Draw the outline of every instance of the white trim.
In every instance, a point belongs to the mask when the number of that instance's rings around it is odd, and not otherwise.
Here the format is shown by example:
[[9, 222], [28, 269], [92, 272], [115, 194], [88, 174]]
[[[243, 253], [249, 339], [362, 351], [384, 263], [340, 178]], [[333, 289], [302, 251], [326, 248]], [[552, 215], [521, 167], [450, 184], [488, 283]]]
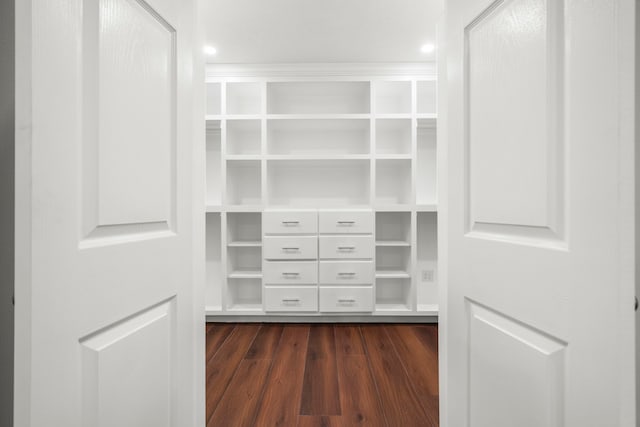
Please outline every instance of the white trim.
[[206, 81], [209, 82], [216, 79], [225, 78], [237, 79], [246, 78], [275, 78], [302, 79], [326, 77], [361, 77], [366, 76], [368, 80], [374, 77], [395, 78], [421, 76], [426, 80], [436, 80], [436, 62], [427, 62], [423, 63], [382, 63], [360, 64], [347, 63], [341, 64], [322, 63], [314, 64], [248, 64], [244, 65], [230, 64], [206, 64]]

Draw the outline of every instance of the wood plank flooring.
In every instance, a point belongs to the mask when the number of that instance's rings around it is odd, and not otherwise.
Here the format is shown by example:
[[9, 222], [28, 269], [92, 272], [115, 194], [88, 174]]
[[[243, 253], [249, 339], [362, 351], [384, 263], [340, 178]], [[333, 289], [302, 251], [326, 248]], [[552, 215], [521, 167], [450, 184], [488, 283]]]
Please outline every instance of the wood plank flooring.
[[206, 327], [206, 416], [208, 427], [248, 426], [319, 427], [350, 426], [438, 426], [438, 369], [437, 324], [382, 325], [304, 324], [232, 324], [208, 323]]

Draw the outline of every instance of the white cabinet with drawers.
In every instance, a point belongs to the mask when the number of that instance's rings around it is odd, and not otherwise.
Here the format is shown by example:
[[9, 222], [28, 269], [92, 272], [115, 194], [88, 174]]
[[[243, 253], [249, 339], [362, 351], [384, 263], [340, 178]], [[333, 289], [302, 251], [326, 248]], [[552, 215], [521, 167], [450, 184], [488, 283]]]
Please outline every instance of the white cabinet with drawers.
[[374, 213], [370, 211], [332, 211], [319, 213], [319, 243], [320, 271], [319, 277], [320, 311], [328, 313], [335, 312], [371, 312], [373, 308], [373, 288], [375, 276], [374, 267], [375, 242], [373, 234], [374, 226]]
[[199, 182], [206, 184], [202, 196], [206, 220], [204, 246], [204, 265], [196, 266], [196, 274], [203, 276], [207, 316], [339, 316], [437, 316], [439, 262], [438, 257], [438, 163], [443, 151], [438, 148], [435, 67], [427, 63], [408, 68], [391, 64], [359, 67], [324, 64], [315, 68], [291, 66], [275, 67], [252, 66], [230, 67], [207, 66], [206, 123], [203, 165], [198, 165]]
[[318, 308], [318, 244], [317, 229], [318, 221], [316, 212], [269, 211], [264, 213], [263, 218], [264, 241], [263, 262], [264, 307], [265, 312], [316, 312]]

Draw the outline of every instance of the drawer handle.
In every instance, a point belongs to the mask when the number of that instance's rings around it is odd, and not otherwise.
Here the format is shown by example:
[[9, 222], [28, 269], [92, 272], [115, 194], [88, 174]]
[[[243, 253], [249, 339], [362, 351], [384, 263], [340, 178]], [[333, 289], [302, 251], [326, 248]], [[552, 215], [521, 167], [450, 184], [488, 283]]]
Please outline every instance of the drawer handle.
[[285, 304], [296, 304], [300, 302], [300, 299], [294, 298], [296, 299], [291, 298], [289, 299], [282, 299], [282, 302]]
[[298, 247], [283, 247], [282, 250], [285, 251], [298, 251], [301, 249]]
[[282, 224], [285, 226], [294, 226], [299, 225], [299, 221], [282, 221]]
[[340, 251], [352, 251], [356, 249], [355, 246], [341, 246], [337, 248]]
[[339, 271], [338, 276], [347, 277], [352, 277], [356, 275], [356, 273], [354, 272], [340, 272]]
[[338, 303], [343, 304], [352, 304], [356, 302], [356, 300], [354, 299], [338, 299]]
[[337, 224], [341, 226], [350, 226], [355, 224], [355, 221], [337, 221]]
[[290, 278], [297, 277], [301, 274], [298, 272], [283, 272], [282, 275], [283, 276], [287, 278]]

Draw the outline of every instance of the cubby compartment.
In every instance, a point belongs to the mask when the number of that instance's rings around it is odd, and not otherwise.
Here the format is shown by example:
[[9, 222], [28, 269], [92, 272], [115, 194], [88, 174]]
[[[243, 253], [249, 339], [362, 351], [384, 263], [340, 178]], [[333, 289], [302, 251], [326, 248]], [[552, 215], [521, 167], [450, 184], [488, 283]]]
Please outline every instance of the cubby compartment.
[[256, 206], [261, 204], [261, 164], [259, 160], [227, 160], [226, 205], [242, 205], [246, 206], [251, 205]]
[[206, 129], [206, 155], [205, 159], [206, 165], [206, 204], [208, 207], [215, 206], [219, 207], [221, 204], [222, 183], [221, 168], [221, 138], [220, 121], [208, 121]]
[[379, 159], [376, 162], [376, 203], [379, 207], [387, 205], [406, 205], [411, 203], [411, 169], [412, 163], [410, 159], [401, 160]]
[[204, 215], [206, 219], [205, 226], [205, 307], [207, 311], [218, 311], [222, 309], [222, 297], [221, 293], [222, 275], [221, 218], [221, 213], [208, 213]]
[[312, 155], [316, 156], [335, 155], [369, 154], [370, 148], [370, 125], [368, 119], [327, 119], [307, 120], [302, 119], [298, 120], [273, 120], [268, 122], [268, 153], [275, 155]]
[[227, 295], [227, 310], [232, 311], [262, 311], [262, 284], [261, 279], [243, 278], [228, 278]]
[[416, 86], [417, 104], [417, 114], [436, 114], [437, 110], [437, 82], [434, 80], [430, 80], [426, 81], [418, 81]]
[[380, 114], [406, 114], [411, 113], [411, 81], [381, 81], [376, 83], [376, 112]]
[[227, 215], [227, 245], [230, 247], [242, 247], [261, 246], [262, 236], [261, 223], [261, 213], [257, 212], [229, 212]]
[[261, 112], [262, 99], [261, 94], [261, 84], [257, 82], [230, 82], [226, 84], [226, 113], [230, 115], [243, 115], [260, 114]]
[[411, 156], [411, 119], [378, 119], [376, 122], [376, 154], [380, 156], [389, 155], [402, 155]]
[[261, 278], [262, 276], [261, 266], [262, 262], [262, 248], [259, 246], [229, 246], [227, 249], [227, 274], [229, 278]]
[[370, 113], [370, 89], [369, 82], [269, 82], [267, 86], [267, 114], [343, 114]]
[[437, 212], [419, 212], [417, 215], [417, 260], [416, 269], [418, 277], [417, 284], [417, 307], [418, 311], [428, 311], [437, 312], [438, 308], [438, 275], [437, 264], [438, 262]]
[[411, 278], [411, 254], [410, 247], [406, 246], [376, 246], [376, 278]]
[[221, 114], [221, 84], [217, 82], [206, 83], [206, 115], [217, 115]]
[[376, 293], [375, 308], [377, 312], [383, 312], [388, 311], [392, 312], [397, 311], [407, 311], [411, 310], [411, 291], [410, 293], [411, 283], [410, 279], [376, 279]]
[[269, 204], [276, 207], [298, 207], [309, 208], [348, 207], [368, 205], [370, 192], [370, 168], [368, 160], [274, 160], [268, 162], [268, 190]]
[[417, 130], [417, 153], [416, 200], [417, 204], [422, 205], [435, 205], [437, 202], [437, 133], [435, 120], [425, 119], [419, 119]]
[[399, 247], [411, 246], [411, 212], [377, 212], [375, 221], [376, 227], [376, 246]]
[[260, 120], [228, 120], [226, 123], [226, 130], [227, 134], [226, 141], [226, 149], [228, 155], [258, 155], [261, 151], [261, 124]]

